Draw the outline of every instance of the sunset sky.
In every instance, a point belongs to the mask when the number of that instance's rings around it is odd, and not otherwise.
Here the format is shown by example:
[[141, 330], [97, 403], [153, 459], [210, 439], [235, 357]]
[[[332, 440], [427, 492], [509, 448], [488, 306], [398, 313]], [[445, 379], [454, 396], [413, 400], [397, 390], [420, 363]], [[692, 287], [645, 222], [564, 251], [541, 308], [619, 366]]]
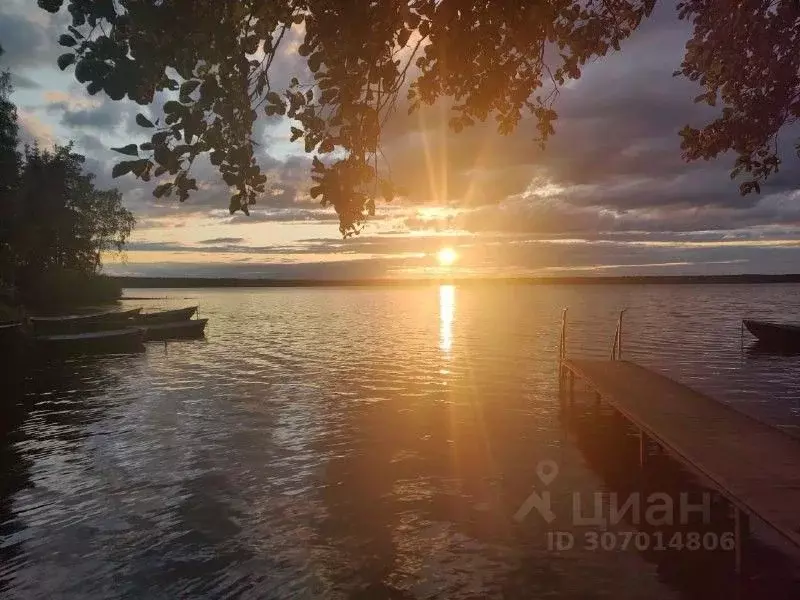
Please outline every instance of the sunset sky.
[[[158, 116], [148, 108], [87, 94], [70, 70], [62, 74], [54, 64], [62, 49], [55, 43], [68, 13], [50, 16], [29, 0], [4, 0], [0, 22], [1, 68], [12, 71], [23, 139], [45, 145], [73, 140], [102, 187], [119, 187], [139, 223], [125, 256], [107, 260], [107, 273], [139, 275], [342, 278], [353, 277], [413, 277], [429, 275], [528, 275], [780, 273], [800, 271], [800, 197], [792, 132], [783, 134], [785, 162], [780, 173], [756, 196], [741, 197], [729, 176], [734, 157], [688, 165], [681, 160], [677, 131], [686, 123], [697, 124], [714, 112], [691, 101], [699, 93], [693, 83], [671, 76], [680, 63], [689, 29], [665, 3], [616, 55], [587, 66], [581, 79], [564, 90], [559, 98], [556, 134], [544, 152], [536, 146], [532, 122], [523, 120], [515, 134], [503, 138], [491, 124], [478, 126], [457, 135], [446, 130], [444, 106], [434, 106], [408, 118], [402, 107], [383, 133], [383, 145], [396, 180], [409, 188], [409, 198], [378, 207], [378, 214], [358, 237], [342, 241], [333, 209], [323, 209], [307, 195], [310, 157], [288, 139], [288, 123], [280, 118], [262, 118], [256, 131], [262, 168], [269, 174], [268, 191], [249, 217], [228, 215], [228, 189], [208, 163], [196, 170], [201, 189], [182, 205], [174, 199], [155, 200], [151, 186], [129, 177], [110, 179], [111, 166], [120, 158], [107, 148], [145, 140], [145, 132], [133, 122], [137, 112]], [[303, 63], [291, 39], [276, 69], [284, 75], [302, 72]], [[436, 257], [442, 248], [452, 248], [458, 259], [444, 267]]]

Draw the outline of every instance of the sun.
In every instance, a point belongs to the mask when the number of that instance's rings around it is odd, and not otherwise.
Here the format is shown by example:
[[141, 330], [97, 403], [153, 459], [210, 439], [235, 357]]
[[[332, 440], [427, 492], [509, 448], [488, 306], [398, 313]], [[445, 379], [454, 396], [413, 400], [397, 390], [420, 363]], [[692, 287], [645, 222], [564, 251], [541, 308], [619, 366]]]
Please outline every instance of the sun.
[[437, 257], [438, 263], [442, 266], [450, 266], [454, 264], [458, 258], [456, 251], [451, 248], [447, 247], [448, 248], [443, 248], [437, 253]]

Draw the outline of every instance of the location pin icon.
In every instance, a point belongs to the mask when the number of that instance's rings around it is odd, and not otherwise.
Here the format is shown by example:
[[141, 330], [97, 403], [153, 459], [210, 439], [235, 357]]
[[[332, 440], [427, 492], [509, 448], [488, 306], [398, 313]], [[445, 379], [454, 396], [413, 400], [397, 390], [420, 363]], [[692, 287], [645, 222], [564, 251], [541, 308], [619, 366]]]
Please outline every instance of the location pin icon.
[[544, 485], [547, 486], [558, 476], [559, 468], [555, 461], [548, 459], [538, 461], [536, 471], [537, 475]]

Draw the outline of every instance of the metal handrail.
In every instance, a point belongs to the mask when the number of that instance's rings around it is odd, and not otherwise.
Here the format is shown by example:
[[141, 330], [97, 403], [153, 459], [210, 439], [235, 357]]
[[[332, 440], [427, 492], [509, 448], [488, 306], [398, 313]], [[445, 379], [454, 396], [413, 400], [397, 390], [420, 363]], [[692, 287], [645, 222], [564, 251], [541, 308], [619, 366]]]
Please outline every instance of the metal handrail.
[[611, 360], [621, 360], [622, 354], [623, 315], [629, 309], [625, 308], [620, 311], [611, 351]]

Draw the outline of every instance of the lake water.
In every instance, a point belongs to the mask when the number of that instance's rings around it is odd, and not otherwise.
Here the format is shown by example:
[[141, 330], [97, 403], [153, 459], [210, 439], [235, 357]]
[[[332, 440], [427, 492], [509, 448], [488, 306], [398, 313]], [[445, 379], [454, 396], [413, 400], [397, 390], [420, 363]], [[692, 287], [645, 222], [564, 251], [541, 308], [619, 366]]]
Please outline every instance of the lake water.
[[[0, 597], [7, 598], [545, 598], [799, 598], [797, 565], [765, 534], [756, 532], [743, 585], [734, 585], [731, 553], [629, 547], [595, 551], [579, 543], [561, 553], [547, 546], [547, 531], [560, 530], [580, 536], [591, 530], [565, 518], [549, 524], [535, 511], [519, 512], [533, 490], [543, 489], [539, 461], [550, 460], [559, 468], [546, 482], [557, 514], [564, 514], [574, 494], [702, 491], [668, 458], [654, 457], [645, 474], [638, 470], [637, 441], [611, 410], [582, 401], [567, 415], [561, 410], [557, 391], [556, 364], [561, 308], [569, 307], [568, 354], [601, 357], [609, 355], [618, 310], [625, 307], [624, 354], [792, 432], [800, 426], [800, 357], [757, 354], [741, 346], [740, 317], [800, 318], [800, 285], [507, 286], [186, 290], [128, 290], [127, 295], [161, 299], [126, 301], [125, 305], [164, 309], [199, 303], [201, 317], [210, 319], [205, 340], [149, 345], [144, 354], [80, 358], [8, 372], [0, 444]], [[715, 515], [716, 532], [731, 527]], [[623, 522], [615, 530], [635, 532], [638, 528]]]

